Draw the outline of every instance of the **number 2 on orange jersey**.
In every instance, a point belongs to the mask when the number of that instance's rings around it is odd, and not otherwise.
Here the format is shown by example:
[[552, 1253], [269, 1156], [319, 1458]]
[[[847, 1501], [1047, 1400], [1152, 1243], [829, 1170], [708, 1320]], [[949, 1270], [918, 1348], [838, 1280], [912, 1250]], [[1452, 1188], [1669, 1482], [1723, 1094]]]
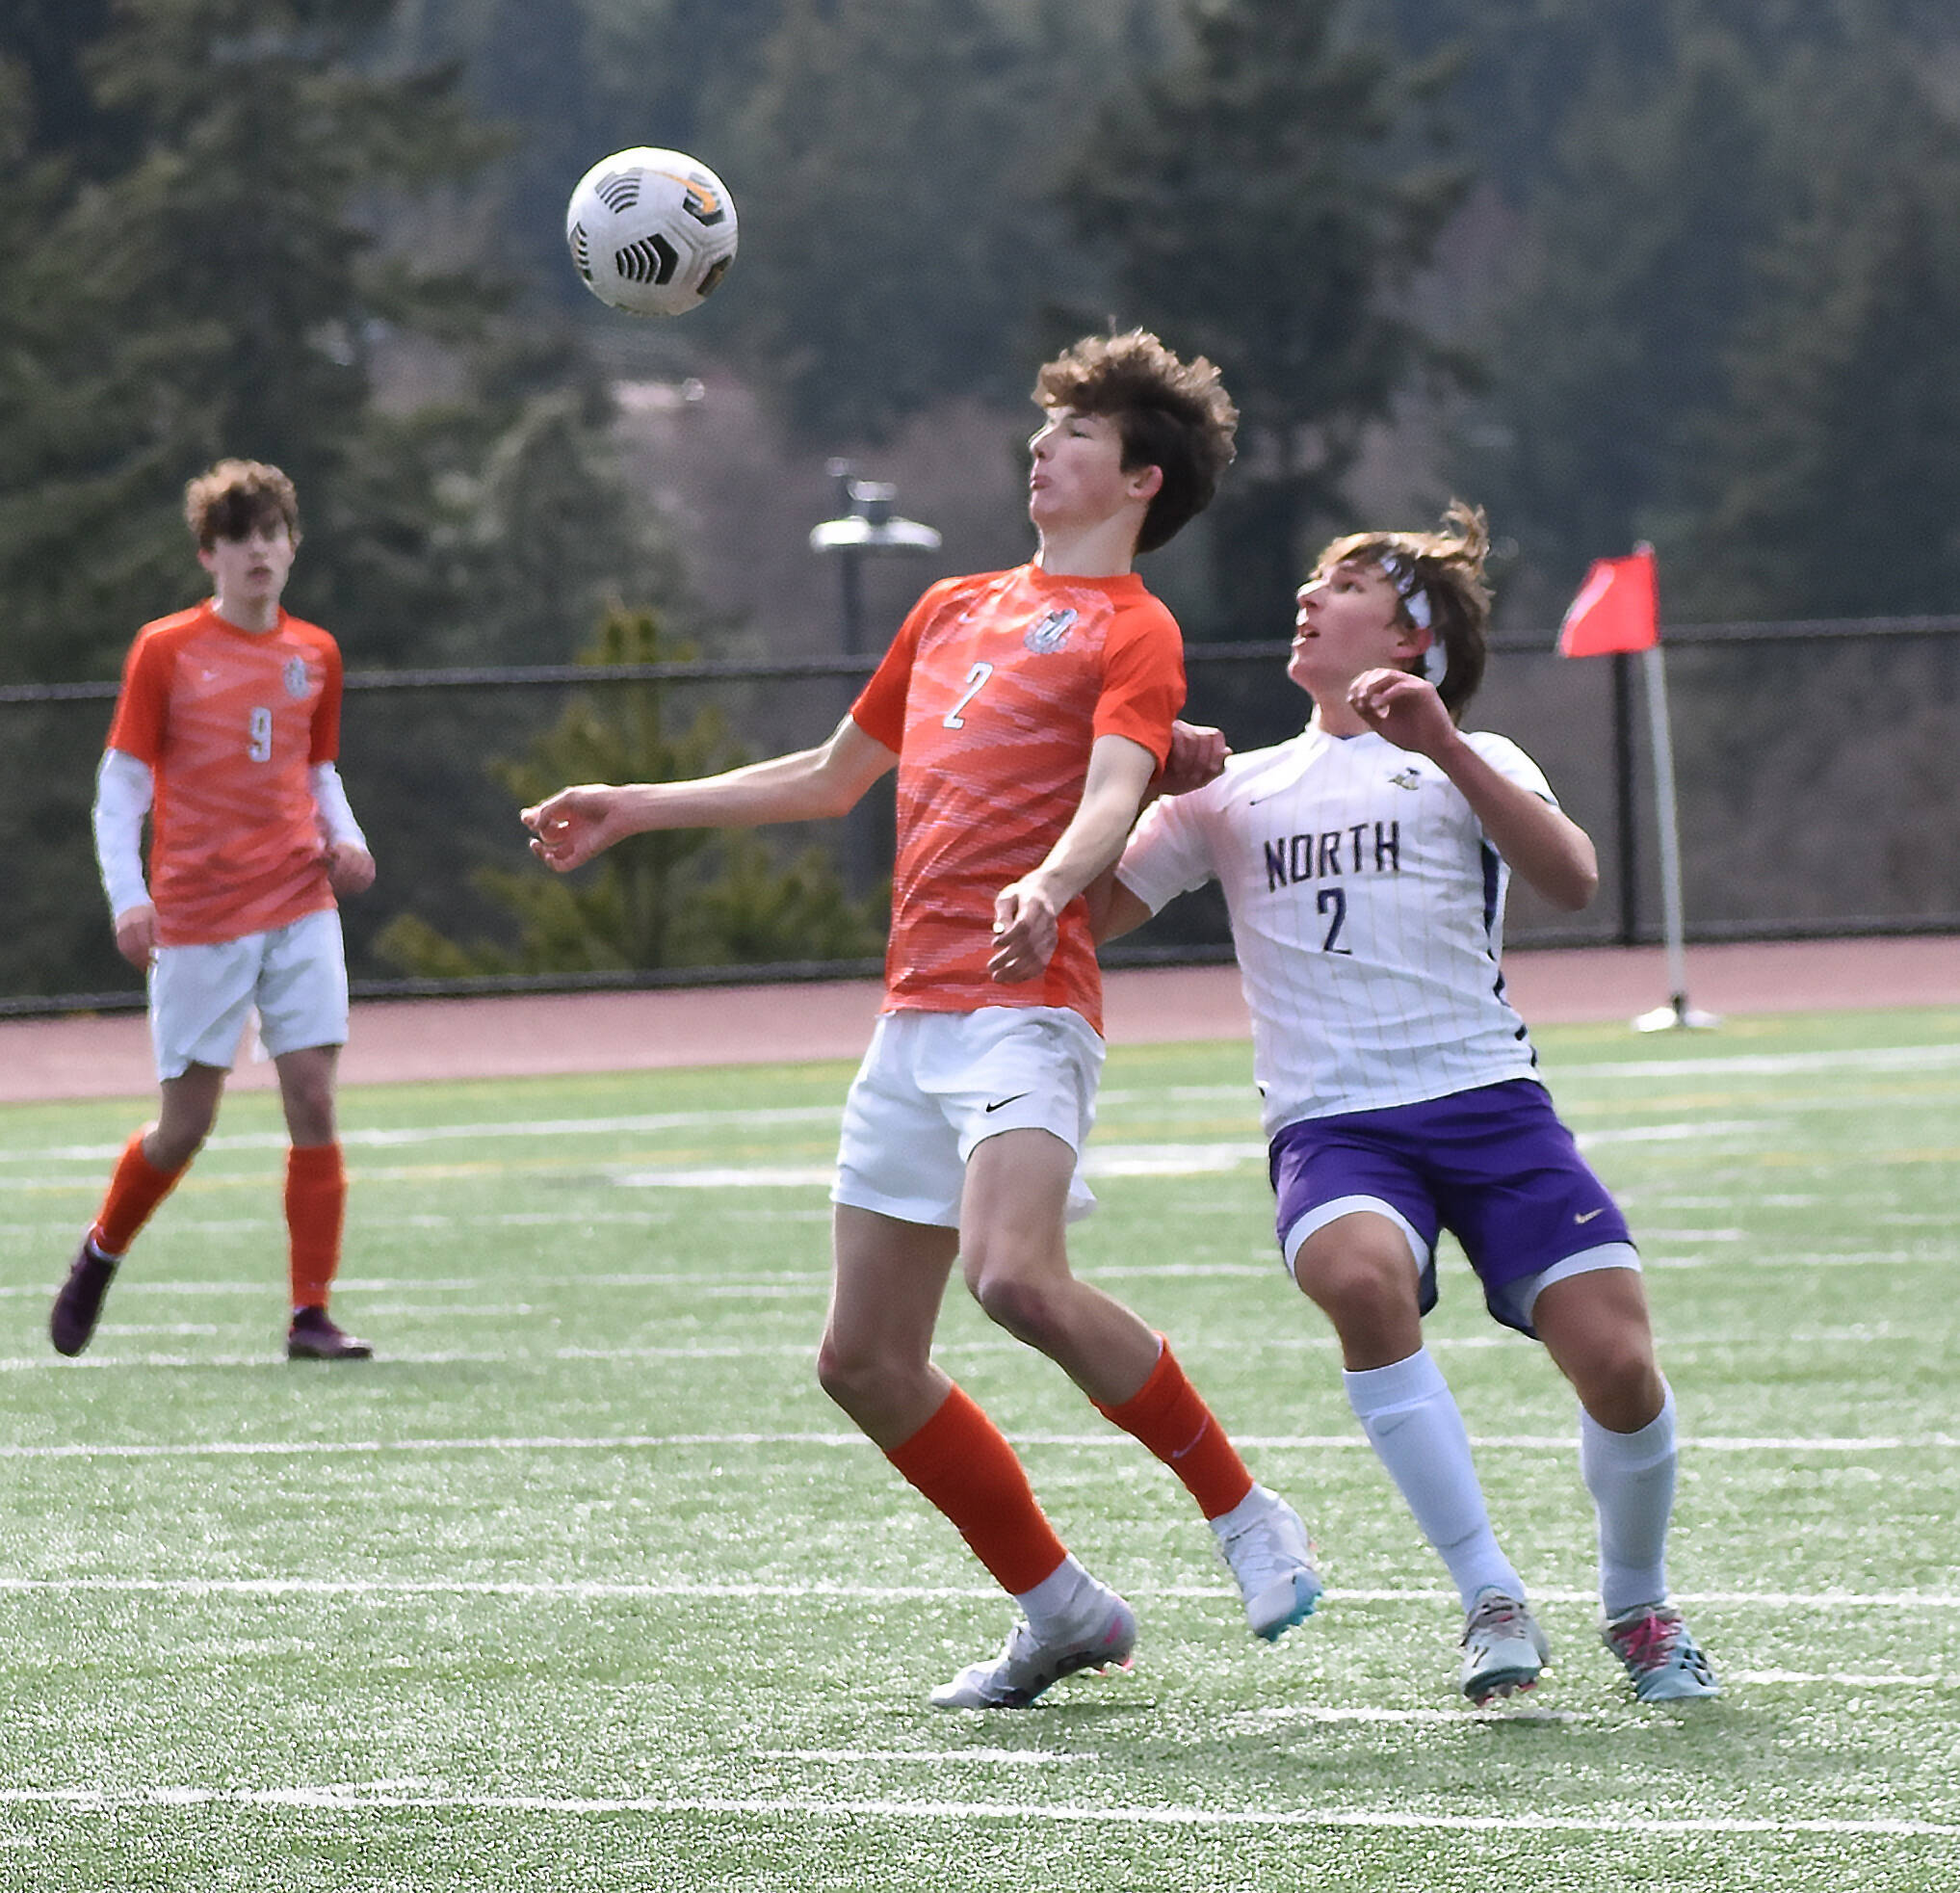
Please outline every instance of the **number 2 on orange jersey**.
[[967, 687], [943, 720], [943, 725], [950, 729], [961, 729], [964, 725], [963, 713], [993, 674], [994, 665], [982, 661], [974, 664], [966, 678]]

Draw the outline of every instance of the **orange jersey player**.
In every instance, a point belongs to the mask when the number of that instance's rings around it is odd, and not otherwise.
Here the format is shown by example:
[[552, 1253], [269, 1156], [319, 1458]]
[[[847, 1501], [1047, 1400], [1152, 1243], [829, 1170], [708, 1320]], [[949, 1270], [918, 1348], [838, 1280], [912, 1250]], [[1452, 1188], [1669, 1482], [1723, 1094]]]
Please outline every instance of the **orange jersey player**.
[[989, 1006], [1053, 1006], [1072, 1010], [1100, 1030], [1100, 977], [1083, 907], [1075, 904], [1060, 910], [1058, 950], [1035, 978], [1006, 987], [990, 976], [994, 901], [1003, 885], [1037, 869], [1082, 798], [1087, 760], [1101, 737], [1121, 736], [1160, 760], [1185, 692], [1181, 639], [1168, 613], [1131, 571], [1109, 577], [1056, 576], [1031, 565], [1009, 572], [942, 582], [921, 599], [851, 714], [858, 726], [898, 755], [898, 853], [887, 975], [891, 1008], [962, 1012]]
[[1063, 1226], [1092, 1201], [1078, 1173], [1103, 1061], [1099, 982], [1083, 891], [1115, 860], [1153, 777], [1169, 757], [1185, 683], [1178, 628], [1131, 567], [1207, 505], [1231, 456], [1236, 414], [1214, 370], [1139, 331], [1081, 341], [1039, 371], [1028, 493], [1039, 549], [1026, 566], [935, 585], [921, 598], [850, 712], [823, 746], [695, 781], [568, 788], [523, 813], [540, 859], [566, 872], [630, 833], [697, 826], [736, 828], [845, 813], [887, 770], [898, 769], [898, 852], [885, 1006], [847, 1102], [833, 1198], [833, 1294], [817, 1367], [823, 1389], [951, 1523], [1021, 1611], [1004, 1648], [931, 1692], [941, 1708], [1022, 1708], [1069, 1672], [1128, 1664], [1137, 1629], [1130, 1605], [1071, 1557], [1037, 1503], [1017, 1457], [990, 1418], [931, 1360], [932, 1336], [954, 1262], [990, 1318], [1057, 1362], [1102, 1413], [1172, 1467], [1213, 1525], [1255, 1632], [1271, 1640], [1310, 1613], [1321, 1590], [1299, 1515], [1254, 1479], [1159, 1333], [1069, 1270]]
[[[119, 951], [148, 973], [150, 1024], [162, 1096], [157, 1120], [131, 1137], [52, 1310], [55, 1349], [71, 1356], [89, 1345], [118, 1263], [208, 1136], [247, 1018], [256, 1010], [262, 1040], [275, 1063], [291, 1143], [284, 1196], [290, 1238], [289, 1358], [351, 1359], [372, 1352], [327, 1317], [328, 1290], [338, 1269], [346, 1183], [334, 1110], [335, 1066], [348, 1023], [347, 977], [335, 896], [369, 887], [376, 869], [336, 772], [342, 678], [339, 649], [327, 631], [287, 615], [279, 603], [299, 541], [297, 499], [283, 472], [261, 463], [226, 460], [189, 485], [185, 512], [215, 594], [202, 605], [143, 627], [129, 655], [100, 773], [92, 821]], [[147, 883], [140, 839], [145, 815], [152, 830]]]

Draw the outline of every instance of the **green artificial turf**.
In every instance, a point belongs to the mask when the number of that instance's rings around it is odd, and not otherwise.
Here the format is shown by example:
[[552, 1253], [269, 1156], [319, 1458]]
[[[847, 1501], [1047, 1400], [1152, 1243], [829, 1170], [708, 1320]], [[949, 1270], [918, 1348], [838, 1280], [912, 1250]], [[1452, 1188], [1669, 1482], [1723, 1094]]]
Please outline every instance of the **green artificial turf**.
[[1137, 1606], [1144, 1629], [1133, 1676], [1073, 1679], [1024, 1714], [935, 1714], [926, 1691], [1004, 1636], [1010, 1612], [955, 1538], [820, 1395], [810, 1368], [827, 1288], [826, 1174], [848, 1068], [828, 1065], [350, 1091], [341, 1112], [353, 1183], [338, 1317], [378, 1346], [372, 1364], [285, 1363], [277, 1108], [247, 1093], [133, 1252], [88, 1354], [62, 1362], [46, 1345], [47, 1301], [143, 1101], [0, 1109], [0, 1381], [9, 1491], [0, 1506], [0, 1888], [69, 1889], [782, 1889], [1454, 1893], [1518, 1884], [1542, 1893], [1929, 1893], [1960, 1883], [1960, 1411], [1953, 1286], [1960, 1237], [1960, 1016], [1907, 1012], [1730, 1020], [1716, 1033], [1539, 1032], [1554, 1094], [1633, 1221], [1686, 1440], [1672, 1564], [1677, 1592], [1726, 1683], [1715, 1703], [1636, 1707], [1594, 1631], [1592, 1517], [1578, 1477], [1574, 1407], [1539, 1350], [1491, 1323], [1453, 1248], [1429, 1339], [1464, 1407], [1497, 1525], [1554, 1638], [1555, 1667], [1534, 1694], [1475, 1713], [1454, 1694], [1460, 1613], [1348, 1413], [1325, 1326], [1279, 1272], [1244, 1046], [1114, 1050], [1095, 1142], [1101, 1212], [1072, 1236], [1078, 1267], [1163, 1328], [1260, 1476], [1294, 1497], [1321, 1545], [1330, 1592], [1320, 1614], [1270, 1649], [1252, 1642], [1210, 1535], [1172, 1478], [954, 1290], [942, 1358], [1017, 1442], [1063, 1538]]

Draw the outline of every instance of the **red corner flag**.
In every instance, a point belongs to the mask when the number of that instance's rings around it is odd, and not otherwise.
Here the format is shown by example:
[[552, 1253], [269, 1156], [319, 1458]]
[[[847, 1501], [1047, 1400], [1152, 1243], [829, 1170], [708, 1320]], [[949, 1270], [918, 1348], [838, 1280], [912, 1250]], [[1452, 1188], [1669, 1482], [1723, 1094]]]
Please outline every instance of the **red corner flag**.
[[1656, 562], [1652, 546], [1642, 546], [1630, 556], [1595, 561], [1560, 626], [1557, 654], [1574, 657], [1639, 651], [1655, 646], [1659, 641]]

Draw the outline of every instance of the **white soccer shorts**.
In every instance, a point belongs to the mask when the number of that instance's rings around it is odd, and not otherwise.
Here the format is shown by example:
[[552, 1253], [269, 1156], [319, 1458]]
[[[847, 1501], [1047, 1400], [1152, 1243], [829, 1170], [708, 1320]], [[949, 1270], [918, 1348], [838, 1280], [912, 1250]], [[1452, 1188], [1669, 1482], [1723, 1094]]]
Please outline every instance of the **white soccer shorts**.
[[[957, 1229], [967, 1158], [982, 1140], [1009, 1129], [1037, 1128], [1057, 1136], [1079, 1157], [1094, 1121], [1096, 1092], [1104, 1058], [1104, 1041], [1081, 1015], [1067, 1009], [989, 1007], [973, 1012], [895, 1012], [881, 1015], [847, 1099], [832, 1201], [914, 1223]], [[1078, 1167], [1069, 1191], [1067, 1220], [1087, 1216], [1095, 1203]]]
[[220, 943], [157, 948], [149, 973], [149, 1018], [157, 1073], [161, 1083], [179, 1077], [194, 1064], [230, 1069], [248, 1017], [256, 1008], [261, 1040], [273, 1058], [310, 1047], [345, 1044], [349, 1032], [349, 994], [342, 932], [338, 910], [330, 907], [302, 917], [288, 926]]

